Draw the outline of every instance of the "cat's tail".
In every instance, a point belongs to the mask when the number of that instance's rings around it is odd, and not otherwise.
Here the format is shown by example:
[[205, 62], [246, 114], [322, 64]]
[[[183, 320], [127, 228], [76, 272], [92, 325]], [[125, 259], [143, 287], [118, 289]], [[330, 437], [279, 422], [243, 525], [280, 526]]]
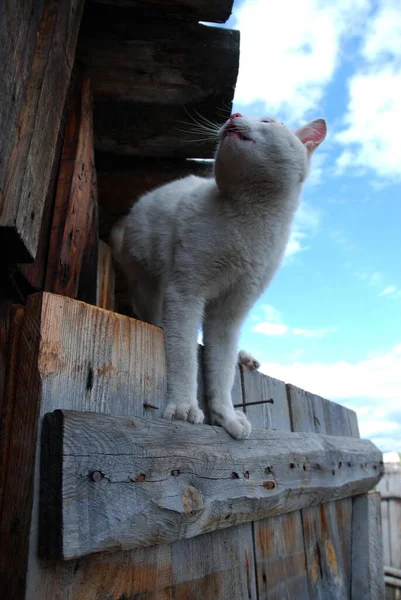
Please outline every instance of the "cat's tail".
[[125, 218], [122, 218], [115, 223], [111, 230], [109, 238], [109, 243], [112, 249], [114, 256], [118, 259], [122, 252], [123, 246], [124, 237], [125, 229]]

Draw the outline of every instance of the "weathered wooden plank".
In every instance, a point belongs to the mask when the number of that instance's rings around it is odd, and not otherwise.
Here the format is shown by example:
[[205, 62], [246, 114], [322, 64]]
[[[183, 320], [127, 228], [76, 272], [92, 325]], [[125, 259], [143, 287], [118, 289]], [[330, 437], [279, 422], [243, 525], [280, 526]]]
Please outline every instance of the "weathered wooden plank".
[[[258, 599], [279, 600], [283, 598], [308, 598], [308, 584], [301, 515], [300, 511], [295, 511], [290, 513], [253, 522]], [[241, 374], [245, 402], [272, 399], [274, 403], [246, 406], [246, 413], [254, 427], [263, 427], [276, 430], [291, 431], [289, 410], [285, 383], [266, 376], [258, 372], [251, 372], [245, 368], [241, 368]], [[275, 472], [273, 466], [269, 464], [267, 473], [272, 479]]]
[[391, 558], [391, 565], [397, 568], [401, 568], [401, 502], [398, 500], [391, 500], [389, 503], [389, 514], [390, 536]]
[[[338, 599], [349, 597], [351, 588], [351, 539], [352, 501], [349, 497], [340, 501], [323, 505], [318, 509], [313, 507], [302, 510], [302, 518], [311, 598], [324, 599], [328, 597]], [[297, 431], [306, 431], [349, 436], [357, 432], [353, 411], [291, 385], [287, 385], [288, 396], [293, 429]], [[347, 468], [349, 463], [339, 460], [332, 465], [339, 469]]]
[[[92, 103], [89, 79], [77, 77], [77, 84], [71, 98], [71, 104], [63, 147], [59, 173], [50, 243], [45, 286], [45, 290], [75, 298], [77, 297], [84, 254], [89, 242], [89, 255], [86, 262], [91, 265], [90, 255], [92, 248], [98, 244], [96, 201], [97, 203], [96, 174], [94, 164]], [[89, 267], [83, 278], [87, 287], [91, 269]], [[96, 299], [96, 281], [93, 287], [93, 303]], [[92, 224], [95, 230], [92, 241], [90, 235]], [[91, 300], [87, 293], [84, 300]], [[95, 274], [97, 265], [96, 257]]]
[[96, 305], [102, 308], [110, 310], [114, 310], [115, 278], [112, 259], [111, 248], [104, 242], [100, 239], [99, 243], [99, 247], [97, 271], [98, 276], [97, 279], [97, 292]]
[[[42, 448], [45, 506], [61, 505], [59, 518], [45, 513], [47, 553], [51, 556], [76, 557], [93, 552], [138, 547], [192, 537], [217, 529], [365, 492], [376, 484], [380, 476], [379, 462], [381, 454], [370, 441], [297, 433], [256, 430], [246, 442], [246, 448], [232, 440], [223, 429], [204, 425], [196, 427], [186, 423], [177, 424], [163, 420], [154, 421], [66, 411], [57, 411], [46, 416], [43, 427], [50, 430], [51, 448]], [[49, 529], [63, 542], [61, 552], [52, 544]], [[55, 460], [62, 460], [62, 481], [51, 474], [60, 470], [60, 463], [53, 467]], [[362, 456], [367, 466], [361, 473], [359, 466]], [[274, 478], [266, 477], [267, 467], [274, 471]], [[346, 469], [338, 468], [339, 463], [352, 464]], [[95, 482], [89, 475], [99, 471]]]
[[94, 99], [96, 150], [139, 156], [189, 157], [206, 158], [215, 156], [216, 138], [209, 133], [196, 134], [192, 120], [205, 119], [215, 122], [223, 122], [229, 116], [238, 69], [239, 55], [239, 31], [188, 23], [141, 20], [130, 12], [117, 16], [114, 9], [89, 8], [83, 21], [78, 51], [79, 58], [87, 68], [91, 80]]
[[[0, 526], [0, 587], [7, 590], [7, 597], [11, 600], [23, 597], [50, 600], [57, 598], [76, 600], [106, 597], [115, 600], [141, 593], [151, 600], [171, 600], [171, 548], [162, 545], [146, 549], [59, 563], [37, 559], [38, 541], [39, 456], [36, 449], [37, 416], [59, 407], [143, 415], [147, 411], [143, 406], [144, 401], [161, 405], [165, 396], [165, 370], [162, 332], [158, 329], [110, 312], [68, 298], [45, 293], [31, 296], [27, 303], [20, 348], [19, 366], [8, 467], [7, 489]], [[29, 570], [26, 574], [27, 554]]]
[[380, 495], [377, 491], [356, 497], [353, 501], [352, 540], [352, 597], [364, 600], [381, 600], [385, 597], [384, 582], [383, 553], [381, 529]]
[[100, 153], [96, 153], [96, 165], [98, 177], [99, 223], [100, 236], [106, 239], [113, 225], [119, 218], [128, 213], [135, 200], [145, 193], [168, 182], [191, 175], [206, 176], [211, 176], [212, 170], [212, 163], [204, 161], [194, 161], [182, 159], [142, 159], [138, 157], [130, 157]]
[[391, 558], [390, 535], [390, 531], [389, 508], [389, 501], [381, 499], [381, 504], [382, 531], [383, 558], [385, 565], [391, 565]]
[[190, 21], [207, 21], [219, 23], [223, 23], [229, 18], [232, 8], [233, 0], [176, 0], [172, 1], [160, 0], [96, 0], [94, 1], [103, 4], [112, 4], [113, 6], [128, 7], [135, 10], [135, 14], [148, 19], [170, 19], [178, 18]]
[[386, 563], [384, 563], [384, 573], [391, 576], [401, 579], [401, 569], [394, 568], [392, 567], [386, 566]]
[[[180, 540], [172, 544], [173, 594], [176, 600], [215, 598], [222, 600], [230, 600], [235, 597], [252, 600], [256, 600], [256, 595], [253, 550], [252, 529], [252, 523], [245, 523], [225, 530], [215, 531], [193, 538]], [[205, 412], [206, 422], [209, 422], [203, 382], [203, 347], [198, 345], [199, 353], [198, 401]], [[233, 397], [238, 403], [242, 401], [241, 383], [238, 368], [232, 392]]]
[[0, 515], [2, 510], [2, 504], [6, 488], [6, 478], [7, 466], [9, 459], [9, 450], [12, 426], [15, 397], [15, 390], [18, 373], [18, 356], [22, 322], [24, 310], [22, 306], [16, 305], [11, 305], [8, 301], [0, 306]]
[[20, 0], [17, 11], [15, 7], [15, 3], [11, 1], [2, 2], [0, 24], [0, 104], [1, 108], [0, 115], [0, 155], [2, 159], [0, 165], [0, 193], [2, 193], [12, 146], [17, 130], [19, 116], [27, 86], [36, 44], [37, 34], [40, 24], [43, 7], [43, 2], [31, 0]]
[[11, 262], [28, 262], [35, 258], [39, 239], [43, 211], [50, 180], [58, 133], [69, 83], [84, 0], [45, 0], [32, 63], [24, 95], [24, 99], [11, 147], [0, 197], [0, 238], [2, 247], [7, 248], [7, 254]]
[[173, 590], [173, 600], [186, 600], [190, 598], [196, 600], [203, 600], [207, 598], [219, 600], [230, 600], [234, 598], [240, 598], [246, 600], [256, 600], [255, 582], [253, 568], [253, 553], [251, 531], [251, 524], [247, 523], [200, 536], [189, 540], [183, 540], [172, 544]]
[[97, 181], [95, 168], [93, 171], [93, 175], [90, 194], [91, 200], [91, 209], [89, 212], [89, 222], [84, 249], [83, 248], [82, 260], [79, 277], [79, 282], [77, 294], [77, 299], [81, 300], [90, 304], [97, 305], [98, 279], [99, 233], [98, 209], [97, 196]]

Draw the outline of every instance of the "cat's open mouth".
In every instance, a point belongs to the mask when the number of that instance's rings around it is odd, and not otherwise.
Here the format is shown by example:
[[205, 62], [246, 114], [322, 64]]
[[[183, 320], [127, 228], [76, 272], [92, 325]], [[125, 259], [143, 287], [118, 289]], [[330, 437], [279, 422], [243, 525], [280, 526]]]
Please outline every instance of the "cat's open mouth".
[[227, 137], [236, 136], [240, 139], [244, 141], [254, 141], [250, 137], [243, 132], [239, 130], [237, 126], [233, 124], [228, 124], [225, 129], [223, 133], [223, 139]]

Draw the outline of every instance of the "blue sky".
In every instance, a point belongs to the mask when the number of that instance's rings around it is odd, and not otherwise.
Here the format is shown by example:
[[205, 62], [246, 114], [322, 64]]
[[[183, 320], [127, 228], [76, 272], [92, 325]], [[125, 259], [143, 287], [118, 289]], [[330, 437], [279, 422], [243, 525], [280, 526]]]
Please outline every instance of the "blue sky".
[[322, 115], [328, 122], [329, 136], [316, 152], [310, 178], [304, 189], [302, 205], [298, 213], [284, 263], [266, 292], [251, 312], [243, 329], [241, 344], [261, 361], [265, 373], [351, 407], [357, 411], [362, 436], [371, 438], [384, 451], [401, 449], [401, 65], [401, 6], [399, 0], [374, 1], [370, 0], [237, 0], [227, 26], [241, 30], [240, 70], [235, 96], [234, 110], [250, 116], [272, 115], [295, 127]]

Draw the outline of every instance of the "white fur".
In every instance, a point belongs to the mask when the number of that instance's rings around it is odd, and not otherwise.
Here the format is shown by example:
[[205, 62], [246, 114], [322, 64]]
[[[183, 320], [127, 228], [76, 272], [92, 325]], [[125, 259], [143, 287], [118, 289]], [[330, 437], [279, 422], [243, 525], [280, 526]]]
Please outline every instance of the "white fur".
[[197, 328], [202, 321], [209, 409], [214, 423], [221, 425], [235, 438], [240, 439], [249, 435], [251, 427], [243, 412], [234, 410], [231, 399], [231, 392], [237, 359], [237, 346], [241, 326], [249, 310], [268, 285], [280, 264], [288, 241], [293, 216], [298, 206], [301, 189], [308, 172], [310, 154], [324, 138], [326, 130], [324, 120], [318, 120], [294, 133], [285, 126], [270, 119], [266, 122], [240, 116], [231, 118], [221, 129], [215, 163], [215, 177], [207, 179], [193, 176], [167, 184], [145, 195], [133, 206], [129, 215], [117, 224], [112, 235], [115, 256], [123, 268], [130, 285], [135, 313], [142, 319], [164, 327], [167, 368], [167, 387], [168, 401], [164, 417], [200, 423], [204, 420], [197, 403]]

